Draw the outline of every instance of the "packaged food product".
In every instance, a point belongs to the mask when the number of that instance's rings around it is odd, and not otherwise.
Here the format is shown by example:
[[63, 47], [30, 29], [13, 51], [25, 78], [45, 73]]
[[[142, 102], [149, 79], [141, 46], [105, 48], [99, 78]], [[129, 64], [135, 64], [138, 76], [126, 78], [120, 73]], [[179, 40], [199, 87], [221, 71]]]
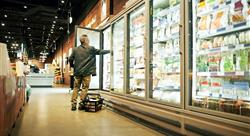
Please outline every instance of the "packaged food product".
[[208, 59], [209, 71], [214, 72], [220, 71], [220, 67], [221, 55], [220, 53], [210, 53], [212, 54], [208, 54]]
[[205, 0], [200, 0], [200, 1], [197, 6], [197, 11], [198, 13], [202, 12], [206, 10], [206, 4]]
[[228, 25], [228, 9], [226, 8], [227, 9], [219, 10], [219, 11], [212, 14], [213, 18], [212, 16], [211, 29], [211, 30], [215, 30], [229, 26]]
[[228, 81], [224, 81], [222, 87], [222, 98], [228, 98], [235, 99], [236, 97], [236, 95], [234, 89], [234, 85]]
[[213, 47], [214, 48], [221, 47], [222, 46], [224, 42], [224, 38], [221, 36], [219, 37], [215, 37], [213, 40], [212, 48]]
[[211, 78], [211, 87], [210, 91], [213, 97], [219, 97], [219, 96], [221, 93], [222, 79], [220, 78]]
[[235, 68], [234, 63], [234, 57], [233, 53], [229, 52], [223, 52], [222, 55], [221, 65], [224, 67], [221, 67], [221, 71], [224, 72], [234, 72]]
[[216, 8], [216, 1], [218, 0], [205, 0], [206, 2], [206, 10], [213, 10], [214, 8], [215, 6]]
[[232, 24], [235, 24], [240, 23], [246, 21], [248, 15], [247, 11], [248, 13], [248, 5], [246, 0], [236, 0], [233, 4], [233, 8], [231, 8], [231, 20]]
[[200, 72], [207, 72], [208, 70], [208, 57], [205, 55], [201, 55], [197, 57], [197, 71]]
[[210, 80], [207, 78], [200, 78], [198, 82], [199, 91], [200, 95], [207, 95], [208, 97], [210, 90]]
[[204, 15], [206, 16], [202, 16], [198, 23], [198, 31], [201, 33], [205, 33], [209, 32], [211, 19], [210, 15]]
[[212, 43], [211, 40], [203, 40], [202, 42], [201, 40], [200, 49], [208, 49], [212, 47]]
[[236, 51], [236, 71], [247, 71], [248, 69], [248, 60], [249, 52], [246, 48], [246, 50], [240, 50]]
[[238, 98], [243, 99], [250, 96], [249, 93], [249, 83], [247, 82], [234, 82], [236, 92], [236, 96], [237, 94]]

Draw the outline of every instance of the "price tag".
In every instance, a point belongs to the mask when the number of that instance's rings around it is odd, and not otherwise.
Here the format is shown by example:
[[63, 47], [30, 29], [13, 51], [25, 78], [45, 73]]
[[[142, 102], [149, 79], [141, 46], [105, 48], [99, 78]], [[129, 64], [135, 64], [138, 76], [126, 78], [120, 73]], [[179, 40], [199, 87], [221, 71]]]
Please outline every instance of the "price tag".
[[235, 75], [240, 76], [244, 76], [244, 71], [239, 71], [235, 72]]
[[223, 46], [222, 48], [221, 46], [221, 51], [228, 51], [228, 46]]
[[244, 49], [244, 44], [239, 44], [241, 45], [237, 45], [236, 48], [237, 49]]

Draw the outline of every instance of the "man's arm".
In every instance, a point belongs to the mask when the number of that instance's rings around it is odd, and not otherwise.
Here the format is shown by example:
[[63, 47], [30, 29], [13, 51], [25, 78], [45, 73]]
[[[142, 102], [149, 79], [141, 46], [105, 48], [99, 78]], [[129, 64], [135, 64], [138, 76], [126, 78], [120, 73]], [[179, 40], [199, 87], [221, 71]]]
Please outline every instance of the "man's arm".
[[75, 49], [73, 49], [72, 53], [69, 58], [70, 67], [74, 67], [74, 63], [75, 55]]
[[110, 50], [109, 50], [95, 49], [94, 47], [94, 53], [97, 55], [102, 55], [110, 53]]

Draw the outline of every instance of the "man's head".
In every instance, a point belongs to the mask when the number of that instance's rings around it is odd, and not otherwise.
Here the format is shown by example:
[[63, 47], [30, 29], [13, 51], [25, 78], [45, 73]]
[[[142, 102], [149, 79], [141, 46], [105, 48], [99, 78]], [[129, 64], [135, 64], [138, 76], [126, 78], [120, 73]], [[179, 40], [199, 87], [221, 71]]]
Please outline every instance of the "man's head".
[[80, 40], [81, 44], [85, 46], [89, 46], [89, 40], [87, 35], [85, 34], [83, 34], [80, 38]]

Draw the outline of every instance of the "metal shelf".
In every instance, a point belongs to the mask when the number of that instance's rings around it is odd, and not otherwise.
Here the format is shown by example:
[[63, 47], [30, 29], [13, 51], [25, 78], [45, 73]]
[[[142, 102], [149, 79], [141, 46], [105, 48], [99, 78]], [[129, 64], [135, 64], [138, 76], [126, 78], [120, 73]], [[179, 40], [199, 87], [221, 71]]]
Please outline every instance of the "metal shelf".
[[233, 45], [220, 47], [211, 49], [203, 50], [198, 51], [198, 55], [203, 55], [211, 53], [218, 53], [230, 51], [241, 50], [241, 49], [245, 50], [243, 49], [248, 49], [250, 48], [250, 44], [241, 44], [237, 45]]
[[201, 76], [210, 77], [212, 76], [217, 77], [221, 77], [236, 76], [250, 76], [250, 72], [246, 71], [237, 71], [233, 72], [197, 72], [197, 76]]
[[227, 34], [232, 33], [238, 31], [247, 30], [245, 29], [250, 29], [250, 21], [246, 22], [243, 22], [238, 24], [232, 25], [234, 26], [229, 26], [225, 28], [221, 28], [216, 30], [216, 32], [209, 32], [209, 34], [207, 35], [198, 36], [197, 38], [202, 39], [210, 39], [210, 38], [218, 36]]

